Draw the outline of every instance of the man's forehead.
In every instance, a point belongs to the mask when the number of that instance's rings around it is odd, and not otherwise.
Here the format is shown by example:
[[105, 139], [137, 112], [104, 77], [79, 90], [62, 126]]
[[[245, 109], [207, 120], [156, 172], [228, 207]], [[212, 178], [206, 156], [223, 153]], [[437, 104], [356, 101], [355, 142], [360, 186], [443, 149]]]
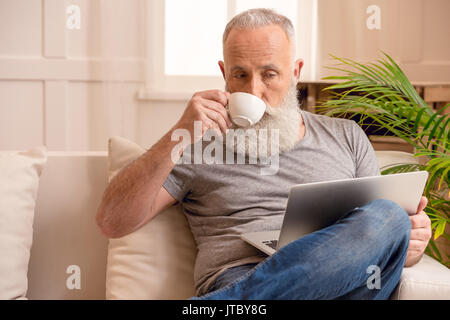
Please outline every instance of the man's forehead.
[[225, 45], [225, 49], [233, 50], [246, 49], [251, 48], [257, 46], [265, 46], [269, 48], [273, 47], [274, 48], [289, 45], [289, 40], [286, 34], [283, 29], [279, 26], [275, 25], [268, 26], [250, 29], [237, 29], [233, 28], [228, 35]]
[[290, 52], [290, 45], [289, 40], [283, 29], [276, 25], [272, 25], [253, 29], [232, 29], [226, 41], [224, 49], [224, 58], [238, 61], [241, 60], [246, 61], [249, 59], [265, 60], [266, 62], [261, 65], [277, 64], [276, 61], [283, 57], [289, 56]]

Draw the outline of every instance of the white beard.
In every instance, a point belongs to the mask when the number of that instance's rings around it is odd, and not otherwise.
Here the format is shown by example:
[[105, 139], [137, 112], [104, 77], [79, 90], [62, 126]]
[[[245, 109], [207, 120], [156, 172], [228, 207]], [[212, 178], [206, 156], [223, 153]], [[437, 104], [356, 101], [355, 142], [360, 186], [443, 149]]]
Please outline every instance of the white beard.
[[[287, 93], [278, 107], [272, 107], [267, 104], [267, 109], [260, 121], [253, 125], [243, 128], [233, 124], [229, 133], [223, 138], [223, 142], [236, 153], [244, 156], [241, 150], [245, 150], [245, 156], [253, 155], [258, 159], [269, 157], [291, 150], [297, 142], [299, 138], [300, 122], [300, 113], [297, 95], [296, 83], [293, 80]], [[276, 133], [271, 130], [279, 131], [279, 140], [272, 141], [273, 136]], [[256, 132], [256, 139], [249, 139], [251, 131]], [[262, 150], [257, 148], [265, 145]], [[265, 130], [267, 134], [263, 134]]]

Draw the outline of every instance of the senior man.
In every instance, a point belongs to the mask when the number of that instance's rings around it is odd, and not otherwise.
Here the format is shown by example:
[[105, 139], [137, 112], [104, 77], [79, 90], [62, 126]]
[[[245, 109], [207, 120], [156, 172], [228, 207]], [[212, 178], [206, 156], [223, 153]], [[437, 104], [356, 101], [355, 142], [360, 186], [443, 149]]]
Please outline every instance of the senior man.
[[[294, 60], [294, 29], [289, 19], [269, 9], [252, 9], [235, 16], [228, 24], [223, 35], [224, 61], [218, 62], [226, 84], [226, 91], [212, 90], [195, 93], [178, 122], [148, 151], [123, 170], [112, 180], [105, 193], [97, 215], [97, 222], [103, 234], [112, 238], [122, 237], [141, 227], [166, 208], [178, 202], [182, 204], [198, 249], [194, 277], [197, 295], [194, 299], [388, 299], [398, 283], [403, 267], [411, 266], [419, 261], [431, 236], [430, 221], [424, 211], [428, 199], [422, 197], [416, 215], [409, 217], [401, 207], [392, 201], [377, 199], [347, 213], [334, 224], [290, 243], [269, 257], [240, 239], [240, 234], [247, 232], [280, 229], [290, 187], [295, 184], [376, 175], [380, 174], [373, 148], [361, 128], [353, 121], [314, 114], [300, 109], [297, 101], [296, 86], [303, 63], [302, 59]], [[228, 134], [235, 126], [229, 119], [226, 108], [230, 93], [238, 91], [250, 93], [264, 100], [268, 106], [268, 111], [258, 123], [243, 130], [279, 130], [279, 150], [272, 150], [279, 158], [279, 171], [272, 175], [261, 175], [259, 169], [263, 164], [259, 162], [251, 164], [180, 163], [176, 161], [183, 155], [184, 148], [172, 155], [179, 142], [172, 140], [172, 134], [179, 129], [188, 130], [194, 138], [194, 121], [200, 121], [202, 130], [191, 143], [203, 143], [201, 137], [212, 130], [223, 134], [223, 143], [229, 138]], [[368, 279], [374, 270], [379, 272], [379, 286], [368, 286]], [[232, 139], [246, 145], [242, 149], [248, 157], [249, 146], [255, 141]]]

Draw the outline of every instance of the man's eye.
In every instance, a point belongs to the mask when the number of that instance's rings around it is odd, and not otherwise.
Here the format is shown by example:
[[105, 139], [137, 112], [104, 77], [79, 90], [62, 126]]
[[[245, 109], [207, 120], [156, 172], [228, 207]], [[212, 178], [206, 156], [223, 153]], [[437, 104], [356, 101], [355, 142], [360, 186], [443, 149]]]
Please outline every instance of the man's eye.
[[237, 74], [233, 77], [240, 79], [245, 78], [246, 75], [244, 74]]
[[273, 78], [277, 75], [274, 73], [267, 73], [263, 76], [265, 76], [265, 78]]

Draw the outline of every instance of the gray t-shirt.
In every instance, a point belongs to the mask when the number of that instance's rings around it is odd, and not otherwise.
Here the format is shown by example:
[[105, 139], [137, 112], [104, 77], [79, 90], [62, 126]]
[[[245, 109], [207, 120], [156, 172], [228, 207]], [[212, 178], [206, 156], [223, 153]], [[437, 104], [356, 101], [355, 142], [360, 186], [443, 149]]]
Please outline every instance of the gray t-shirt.
[[272, 175], [261, 175], [260, 164], [177, 164], [162, 185], [182, 205], [198, 248], [194, 277], [197, 295], [203, 295], [216, 278], [229, 267], [261, 261], [268, 256], [239, 238], [241, 233], [280, 229], [287, 202], [290, 187], [296, 184], [379, 175], [380, 171], [373, 148], [365, 133], [355, 121], [318, 115], [302, 110], [301, 112], [305, 126], [305, 135], [291, 150], [279, 155], [279, 165], [277, 173]]

